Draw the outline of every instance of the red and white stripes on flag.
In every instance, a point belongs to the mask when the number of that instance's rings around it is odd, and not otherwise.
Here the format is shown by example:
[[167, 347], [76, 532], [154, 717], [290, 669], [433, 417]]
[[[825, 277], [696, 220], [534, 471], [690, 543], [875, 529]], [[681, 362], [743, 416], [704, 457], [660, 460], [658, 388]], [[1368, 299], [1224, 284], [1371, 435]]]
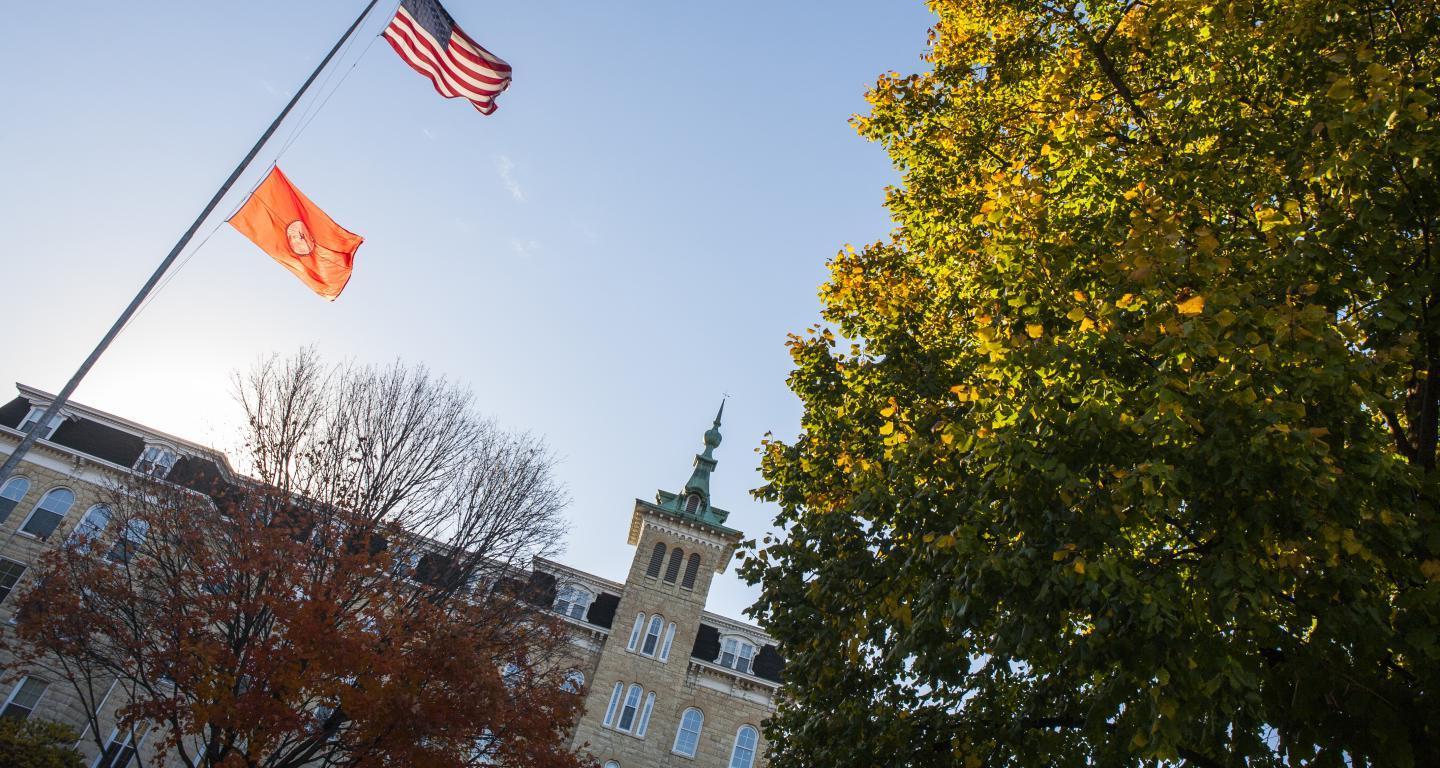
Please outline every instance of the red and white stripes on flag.
[[492, 114], [496, 108], [495, 99], [511, 82], [511, 66], [490, 53], [463, 32], [437, 0], [403, 0], [394, 18], [382, 34], [400, 56], [415, 70], [430, 79], [436, 90], [445, 98], [466, 98], [483, 114]]

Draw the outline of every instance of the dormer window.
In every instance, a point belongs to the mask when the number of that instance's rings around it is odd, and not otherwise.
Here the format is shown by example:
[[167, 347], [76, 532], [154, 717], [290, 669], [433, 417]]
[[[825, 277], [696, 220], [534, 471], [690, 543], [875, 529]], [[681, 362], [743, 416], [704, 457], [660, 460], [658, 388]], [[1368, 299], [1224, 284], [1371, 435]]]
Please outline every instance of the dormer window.
[[565, 584], [558, 589], [554, 606], [554, 610], [572, 619], [583, 620], [587, 614], [590, 605], [594, 598], [594, 594], [583, 588], [573, 584]]
[[686, 498], [684, 508], [685, 514], [698, 514], [702, 506], [703, 500], [700, 494], [696, 493], [691, 493]]
[[741, 638], [732, 636], [723, 639], [720, 657], [717, 661], [720, 665], [747, 674], [752, 672], [753, 662], [757, 649], [753, 644]]
[[179, 453], [167, 447], [152, 444], [147, 446], [133, 468], [138, 471], [158, 479], [165, 479], [179, 458]]
[[[34, 406], [17, 428], [22, 434], [26, 433], [35, 425], [39, 423], [48, 406]], [[51, 420], [46, 428], [39, 430], [36, 438], [49, 440], [66, 418], [62, 415], [57, 413]]]

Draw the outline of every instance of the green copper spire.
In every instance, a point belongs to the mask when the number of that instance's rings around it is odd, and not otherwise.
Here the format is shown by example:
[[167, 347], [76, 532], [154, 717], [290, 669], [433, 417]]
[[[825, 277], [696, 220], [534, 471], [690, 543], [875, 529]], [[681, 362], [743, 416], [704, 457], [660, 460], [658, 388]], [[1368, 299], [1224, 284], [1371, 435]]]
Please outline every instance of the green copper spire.
[[723, 398], [711, 428], [704, 433], [704, 451], [695, 457], [692, 475], [684, 488], [685, 494], [698, 493], [702, 498], [703, 505], [708, 506], [710, 501], [709, 481], [711, 472], [715, 469], [717, 462], [713, 456], [714, 449], [720, 445], [722, 438], [719, 428], [722, 420], [725, 402]]

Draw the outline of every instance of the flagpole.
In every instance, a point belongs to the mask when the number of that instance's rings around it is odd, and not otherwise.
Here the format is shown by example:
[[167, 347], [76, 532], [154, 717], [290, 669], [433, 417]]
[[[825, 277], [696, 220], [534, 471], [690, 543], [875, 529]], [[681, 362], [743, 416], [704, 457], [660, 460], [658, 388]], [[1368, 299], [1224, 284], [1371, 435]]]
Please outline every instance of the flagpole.
[[61, 410], [79, 384], [155, 287], [204, 222], [212, 213], [316, 79], [379, 1], [371, 0], [235, 168], [90, 354], [45, 411], [38, 422], [33, 425], [0, 469], [0, 485], [4, 484], [33, 445], [41, 432]]

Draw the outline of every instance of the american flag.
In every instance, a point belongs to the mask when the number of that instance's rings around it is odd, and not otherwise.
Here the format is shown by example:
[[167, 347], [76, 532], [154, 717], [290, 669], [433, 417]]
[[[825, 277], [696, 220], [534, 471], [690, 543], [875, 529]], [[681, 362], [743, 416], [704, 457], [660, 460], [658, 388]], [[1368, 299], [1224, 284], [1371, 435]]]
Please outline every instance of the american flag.
[[402, 58], [415, 70], [430, 79], [437, 91], [446, 98], [466, 98], [483, 114], [492, 114], [496, 108], [495, 99], [511, 82], [511, 66], [479, 45], [462, 31], [445, 9], [435, 0], [403, 0], [394, 18], [382, 34]]

